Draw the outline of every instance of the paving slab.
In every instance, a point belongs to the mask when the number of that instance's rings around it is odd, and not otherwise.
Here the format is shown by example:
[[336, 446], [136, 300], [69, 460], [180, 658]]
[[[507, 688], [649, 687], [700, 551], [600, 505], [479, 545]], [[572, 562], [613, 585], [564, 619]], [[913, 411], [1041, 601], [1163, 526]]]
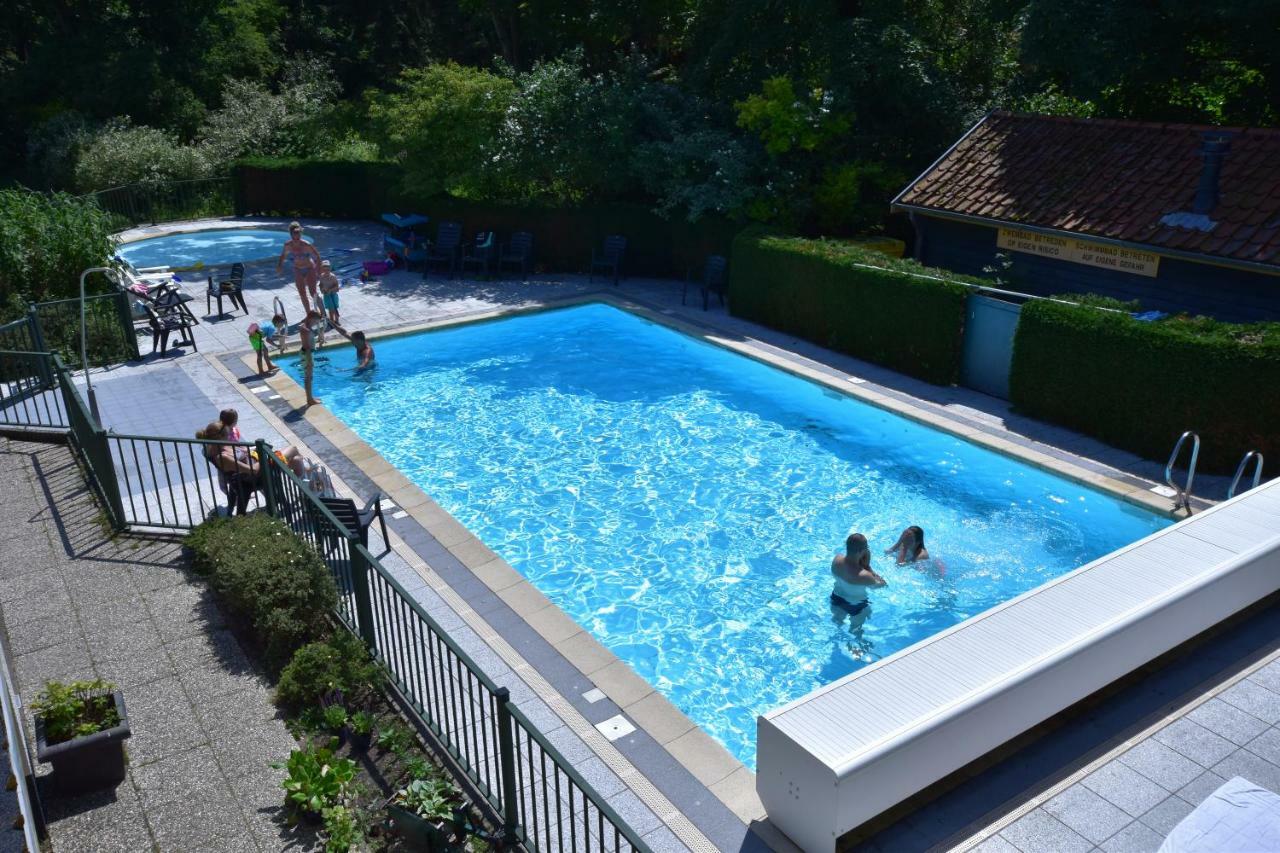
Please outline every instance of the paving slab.
[[[271, 705], [268, 684], [240, 649], [202, 580], [184, 571], [179, 546], [171, 542], [108, 537], [98, 520], [98, 512], [65, 446], [0, 440], [0, 506], [12, 522], [6, 533], [44, 578], [21, 581], [22, 594], [8, 596], [0, 611], [0, 625], [12, 649], [16, 683], [27, 709], [46, 681], [101, 677], [114, 681], [124, 694], [133, 735], [126, 743], [127, 779], [114, 790], [73, 798], [52, 796], [45, 767], [37, 767], [53, 851], [272, 851], [281, 849], [310, 850], [315, 839], [295, 836], [285, 824], [279, 774], [268, 763], [285, 759], [294, 742]], [[59, 606], [41, 606], [42, 594]], [[8, 841], [0, 834], [0, 852]]]

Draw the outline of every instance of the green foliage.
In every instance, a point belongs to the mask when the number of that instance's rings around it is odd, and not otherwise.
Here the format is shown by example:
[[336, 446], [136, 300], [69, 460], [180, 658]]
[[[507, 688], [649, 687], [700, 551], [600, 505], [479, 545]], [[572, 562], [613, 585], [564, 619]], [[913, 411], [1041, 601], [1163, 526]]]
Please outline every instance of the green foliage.
[[[79, 275], [86, 268], [104, 265], [116, 251], [116, 241], [112, 235], [109, 218], [91, 201], [79, 200], [65, 194], [40, 194], [22, 190], [0, 190], [0, 304], [11, 303], [15, 296], [24, 302], [49, 300], [79, 295]], [[105, 284], [99, 276], [90, 283], [97, 288]]]
[[803, 97], [797, 96], [792, 81], [786, 77], [773, 77], [764, 81], [761, 92], [750, 96], [736, 104], [739, 125], [758, 134], [770, 154], [778, 155], [796, 150], [813, 152], [848, 132], [852, 125], [852, 115], [832, 112], [832, 94], [817, 88]]
[[286, 67], [283, 80], [274, 91], [259, 82], [229, 79], [223, 85], [220, 108], [209, 113], [200, 129], [200, 151], [215, 170], [225, 173], [234, 161], [247, 156], [311, 157], [337, 147], [344, 142], [339, 129], [325, 126], [324, 120], [332, 107], [338, 88], [330, 70], [319, 60], [295, 60]]
[[364, 843], [367, 837], [360, 820], [360, 815], [354, 810], [344, 805], [336, 805], [323, 810], [323, 825], [326, 838], [325, 843], [325, 853], [344, 853]]
[[958, 276], [921, 267], [913, 262], [894, 259], [841, 242], [776, 236], [751, 228], [736, 239], [730, 264], [729, 305], [733, 314], [942, 386], [955, 382], [959, 374], [966, 291]]
[[347, 724], [348, 717], [346, 709], [340, 705], [334, 704], [326, 707], [323, 712], [324, 722], [329, 731], [335, 733], [340, 733]]
[[393, 797], [393, 803], [422, 818], [433, 821], [448, 820], [452, 818], [453, 806], [457, 799], [457, 791], [446, 779], [436, 776], [429, 778], [416, 778], [407, 785], [397, 790]]
[[300, 646], [317, 637], [324, 629], [326, 616], [337, 604], [337, 593], [326, 566], [309, 544], [295, 535], [284, 523], [261, 513], [203, 522], [186, 541], [192, 553], [193, 569], [209, 575], [211, 585], [233, 615], [253, 631], [263, 648], [264, 663], [273, 671], [280, 669]]
[[353, 734], [359, 736], [369, 736], [372, 732], [374, 721], [372, 714], [363, 710], [359, 710], [351, 715], [349, 721], [350, 727]]
[[1015, 338], [1010, 383], [1011, 401], [1025, 414], [1065, 426], [1151, 459], [1163, 460], [1182, 431], [1193, 428], [1203, 439], [1199, 462], [1202, 471], [1230, 473], [1247, 450], [1257, 450], [1273, 458], [1280, 457], [1280, 382], [1280, 323], [1238, 325], [1182, 316], [1154, 322], [1140, 322], [1125, 312], [1044, 301], [1024, 305]]
[[287, 709], [297, 710], [314, 703], [327, 694], [337, 691], [350, 700], [358, 699], [374, 686], [381, 683], [381, 671], [359, 639], [345, 630], [339, 630], [326, 641], [310, 643], [298, 649], [282, 671], [276, 689], [276, 702]]
[[26, 150], [28, 165], [34, 180], [44, 187], [70, 187], [74, 180], [74, 170], [82, 147], [91, 138], [92, 124], [86, 116], [73, 110], [63, 110], [33, 127], [27, 137]]
[[482, 196], [492, 177], [486, 166], [495, 153], [495, 142], [517, 90], [512, 80], [480, 69], [449, 62], [402, 72], [396, 91], [372, 99], [369, 116], [379, 131], [385, 154], [404, 162], [403, 187], [408, 191], [422, 194], [447, 193]]
[[413, 743], [412, 733], [402, 724], [398, 722], [394, 722], [380, 730], [376, 740], [377, 747], [382, 751], [401, 755], [407, 751]]
[[286, 764], [287, 775], [280, 785], [285, 789], [287, 801], [300, 810], [322, 815], [324, 810], [341, 804], [356, 771], [355, 762], [349, 759], [336, 757], [330, 749], [323, 747], [307, 747], [292, 750]]
[[115, 685], [101, 679], [76, 681], [69, 684], [55, 681], [48, 682], [32, 704], [31, 711], [43, 720], [46, 742], [52, 745], [112, 728], [121, 722], [111, 695]]
[[[117, 364], [134, 358], [136, 334], [131, 320], [127, 321], [122, 317], [121, 305], [117, 293], [101, 296], [91, 296], [86, 300], [84, 329], [87, 356], [92, 366]], [[36, 304], [44, 346], [50, 351], [60, 355], [67, 366], [74, 369], [81, 366], [81, 338], [80, 305], [78, 300]]]
[[141, 183], [154, 184], [168, 181], [206, 178], [211, 172], [209, 161], [200, 149], [180, 144], [175, 135], [157, 128], [131, 125], [126, 118], [109, 124], [86, 137], [75, 165], [75, 183], [81, 192], [90, 192], [128, 184]]

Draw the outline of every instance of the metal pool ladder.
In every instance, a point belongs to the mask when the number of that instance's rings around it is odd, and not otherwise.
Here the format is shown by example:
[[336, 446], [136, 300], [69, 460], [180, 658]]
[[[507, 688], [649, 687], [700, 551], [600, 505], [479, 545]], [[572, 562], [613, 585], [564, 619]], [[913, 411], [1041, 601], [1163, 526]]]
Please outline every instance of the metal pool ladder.
[[1255, 461], [1252, 480], [1252, 484], [1245, 489], [1246, 492], [1251, 488], [1255, 488], [1260, 484], [1264, 459], [1262, 454], [1257, 451], [1250, 451], [1245, 454], [1236, 471], [1227, 494], [1228, 499], [1234, 497], [1237, 488], [1250, 460]]
[[[1165, 482], [1175, 493], [1174, 502], [1174, 511], [1185, 507], [1189, 515], [1191, 511], [1190, 498], [1200, 446], [1200, 438], [1195, 432], [1188, 430], [1179, 437], [1169, 458], [1165, 471]], [[1184, 487], [1178, 487], [1173, 480], [1173, 467], [1179, 456], [1182, 448], [1188, 438], [1192, 439], [1192, 448]]]

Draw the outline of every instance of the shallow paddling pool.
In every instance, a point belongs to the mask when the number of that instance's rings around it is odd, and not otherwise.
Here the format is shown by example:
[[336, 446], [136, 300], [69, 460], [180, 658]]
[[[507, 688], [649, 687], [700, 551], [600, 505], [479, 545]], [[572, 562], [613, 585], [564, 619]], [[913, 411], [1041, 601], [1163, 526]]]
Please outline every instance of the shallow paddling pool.
[[248, 262], [277, 258], [289, 234], [284, 230], [248, 229], [224, 229], [171, 234], [124, 244], [119, 247], [119, 254], [137, 267], [169, 266], [176, 268], [190, 268], [199, 264], [207, 267], [227, 265], [238, 262]]
[[[590, 304], [377, 341], [377, 369], [356, 376], [350, 347], [327, 348], [317, 359], [315, 390], [334, 414], [744, 763], [755, 767], [755, 716], [1168, 525], [1163, 517], [608, 305]], [[853, 529], [868, 535], [875, 568], [890, 584], [872, 592], [870, 614], [860, 631], [832, 619], [830, 560]], [[938, 564], [896, 566], [881, 555], [908, 523], [921, 525]], [[285, 368], [301, 383], [295, 358]]]

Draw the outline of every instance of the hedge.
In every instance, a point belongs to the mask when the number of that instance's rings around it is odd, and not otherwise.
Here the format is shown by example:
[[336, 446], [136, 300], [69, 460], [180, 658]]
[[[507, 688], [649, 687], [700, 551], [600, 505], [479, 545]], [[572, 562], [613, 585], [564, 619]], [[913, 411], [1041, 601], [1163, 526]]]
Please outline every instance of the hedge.
[[1150, 459], [1165, 460], [1179, 435], [1190, 428], [1202, 436], [1199, 470], [1224, 474], [1233, 472], [1246, 450], [1258, 450], [1270, 459], [1280, 458], [1280, 323], [1237, 325], [1200, 318], [1175, 317], [1156, 322], [1140, 322], [1126, 312], [1037, 300], [1024, 306], [1015, 338], [1010, 384], [1012, 403], [1025, 414], [1065, 426]]
[[735, 239], [730, 267], [729, 308], [734, 315], [939, 385], [953, 384], [959, 376], [967, 289], [957, 275], [927, 269], [912, 261], [898, 260], [839, 241], [785, 237], [760, 229], [746, 229]]
[[255, 159], [242, 161], [233, 170], [236, 213], [362, 219], [376, 219], [384, 212], [421, 213], [431, 217], [430, 232], [436, 222], [459, 220], [468, 234], [478, 230], [494, 230], [504, 236], [521, 229], [534, 234], [535, 262], [541, 268], [559, 271], [586, 272], [593, 248], [601, 245], [606, 235], [621, 234], [629, 238], [624, 272], [629, 275], [683, 276], [688, 269], [699, 267], [708, 253], [727, 254], [740, 225], [717, 217], [704, 217], [695, 223], [661, 217], [644, 205], [625, 202], [595, 203], [572, 207], [484, 202], [445, 196], [417, 197], [401, 193], [401, 170], [395, 163]]

